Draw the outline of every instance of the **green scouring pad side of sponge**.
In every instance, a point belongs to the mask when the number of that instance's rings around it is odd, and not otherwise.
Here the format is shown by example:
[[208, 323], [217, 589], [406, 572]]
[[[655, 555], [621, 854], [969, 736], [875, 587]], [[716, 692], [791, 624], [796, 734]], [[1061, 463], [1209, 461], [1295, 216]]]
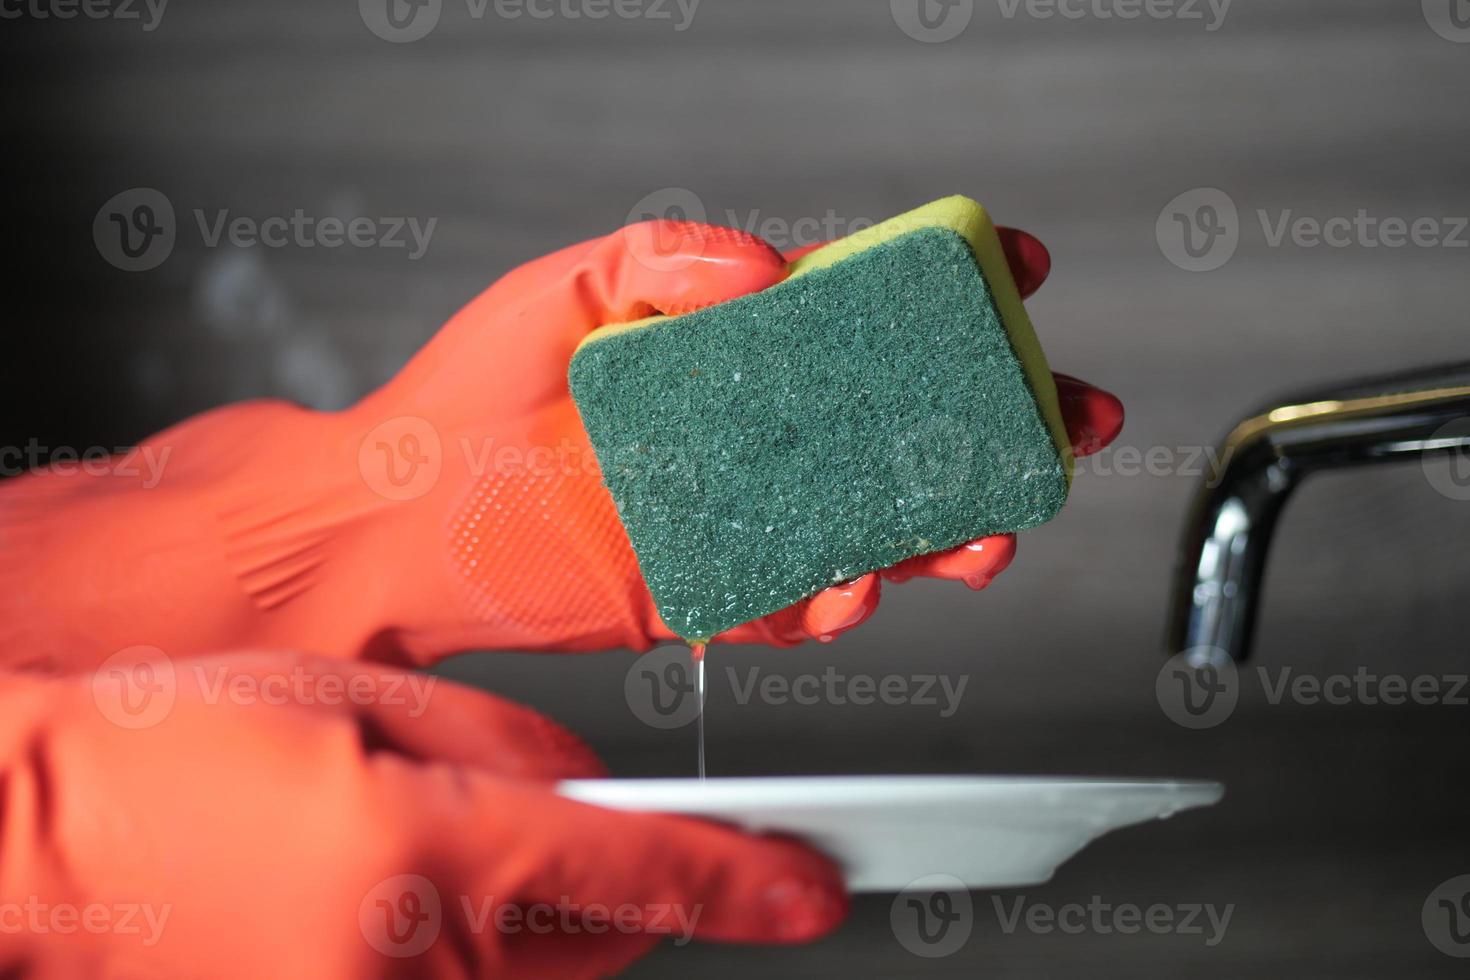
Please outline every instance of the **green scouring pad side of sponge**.
[[988, 219], [975, 203], [959, 198], [938, 202], [807, 257], [777, 286], [693, 313], [607, 328], [591, 334], [572, 358], [569, 381], [599, 463], [660, 614], [672, 631], [696, 641], [776, 611], [843, 580], [985, 535], [1026, 529], [1053, 518], [1067, 497], [1071, 463], [1048, 369], [1015, 292]]

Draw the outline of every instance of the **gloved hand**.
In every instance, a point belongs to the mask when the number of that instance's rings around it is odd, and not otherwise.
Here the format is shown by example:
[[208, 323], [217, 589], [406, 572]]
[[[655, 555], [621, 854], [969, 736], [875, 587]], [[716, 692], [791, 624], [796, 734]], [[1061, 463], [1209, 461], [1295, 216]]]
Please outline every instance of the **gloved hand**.
[[553, 780], [601, 775], [600, 764], [574, 736], [537, 713], [437, 678], [377, 666], [275, 653], [176, 660], [142, 649], [110, 661], [95, 677], [0, 676], [0, 976], [56, 977], [370, 978], [375, 977], [595, 977], [616, 972], [665, 937], [776, 944], [811, 941], [836, 927], [847, 911], [842, 879], [826, 859], [792, 841], [751, 836], [699, 820], [605, 810], [556, 796]]
[[[735, 230], [655, 220], [559, 251], [508, 273], [450, 320], [392, 381], [346, 412], [321, 414], [276, 401], [245, 403], [211, 411], [158, 434], [102, 474], [81, 472], [76, 464], [0, 483], [0, 656], [7, 665], [46, 669], [89, 668], [120, 648], [146, 642], [179, 657], [239, 646], [300, 649], [332, 656], [417, 664], [474, 648], [585, 651], [624, 646], [643, 650], [673, 634], [660, 622], [567, 390], [567, 363], [580, 338], [601, 325], [661, 312], [678, 314], [769, 286], [785, 276], [786, 261], [764, 242]], [[785, 645], [834, 635], [861, 622], [878, 603], [880, 574], [870, 574], [715, 639]], [[1015, 539], [1001, 535], [905, 562], [883, 574], [894, 580], [926, 575], [983, 586], [1011, 560]], [[1100, 448], [1122, 425], [1118, 400], [1072, 379], [1059, 378], [1067, 425], [1079, 454]], [[1038, 241], [1019, 232], [1002, 233], [1023, 294], [1038, 287], [1050, 264]]]

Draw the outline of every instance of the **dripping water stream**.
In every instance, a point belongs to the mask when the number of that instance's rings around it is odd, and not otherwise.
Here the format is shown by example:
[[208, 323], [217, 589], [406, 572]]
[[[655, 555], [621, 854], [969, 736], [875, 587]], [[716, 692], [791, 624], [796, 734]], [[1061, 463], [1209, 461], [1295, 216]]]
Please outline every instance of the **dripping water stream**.
[[705, 728], [706, 667], [705, 660], [706, 645], [702, 643], [691, 643], [691, 652], [695, 667], [695, 684], [698, 708], [697, 723], [698, 765], [698, 777], [702, 782], [706, 777]]

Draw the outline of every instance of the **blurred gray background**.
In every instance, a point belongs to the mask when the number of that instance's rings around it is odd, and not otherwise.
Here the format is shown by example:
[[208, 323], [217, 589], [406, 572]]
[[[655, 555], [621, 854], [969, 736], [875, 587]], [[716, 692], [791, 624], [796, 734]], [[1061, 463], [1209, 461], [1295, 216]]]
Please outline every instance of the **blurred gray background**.
[[[914, 0], [709, 0], [653, 18], [514, 18], [445, 0], [432, 31], [413, 43], [389, 43], [369, 30], [374, 4], [172, 2], [159, 17], [0, 22], [9, 337], [0, 443], [123, 446], [188, 414], [228, 400], [267, 395], [338, 408], [385, 380], [459, 306], [516, 263], [612, 228], [672, 187], [694, 193], [712, 221], [751, 228], [788, 247], [960, 191], [1049, 244], [1055, 273], [1029, 306], [1055, 367], [1110, 388], [1128, 404], [1128, 425], [1114, 452], [1085, 464], [1063, 517], [1022, 537], [1017, 563], [983, 594], [942, 582], [890, 586], [873, 621], [828, 647], [715, 650], [708, 713], [711, 773], [950, 772], [1216, 777], [1230, 785], [1222, 806], [1104, 838], [1027, 901], [1235, 905], [1225, 940], [1208, 949], [1200, 936], [1006, 933], [981, 894], [974, 936], [951, 957], [920, 959], [895, 941], [886, 897], [861, 899], [843, 931], [809, 949], [664, 948], [633, 970], [640, 977], [724, 976], [1309, 977], [1463, 977], [1465, 965], [1433, 948], [1420, 909], [1441, 881], [1470, 872], [1467, 707], [1271, 704], [1252, 672], [1227, 723], [1198, 733], [1170, 723], [1155, 699], [1170, 568], [1198, 457], [1243, 413], [1284, 388], [1470, 357], [1470, 232], [1436, 247], [1272, 245], [1259, 216], [1437, 218], [1445, 235], [1470, 211], [1470, 8], [1461, 0], [1305, 0], [1163, 5], [1176, 16], [1120, 18], [1129, 0], [1087, 0], [1051, 17], [1046, 4], [984, 0], [947, 9], [971, 20], [948, 41], [911, 38]], [[1290, 504], [1270, 566], [1256, 663], [1274, 672], [1464, 675], [1470, 668], [1465, 622], [1470, 504], [1438, 493], [1420, 465], [1319, 477]], [[451, 661], [442, 672], [533, 704], [584, 734], [619, 775], [691, 775], [694, 730], [658, 731], [639, 722], [622, 695], [631, 653], [581, 657], [477, 655]], [[193, 213], [438, 218], [427, 249], [208, 247], [189, 215]], [[951, 717], [928, 705], [739, 704], [725, 670], [817, 674], [831, 665], [845, 676], [941, 674], [968, 684]], [[104, 201], [137, 186], [159, 189], [181, 217], [173, 254], [150, 272], [121, 272], [98, 254], [91, 226]], [[1171, 198], [1198, 187], [1221, 188], [1239, 208], [1239, 250], [1221, 269], [1194, 274], [1172, 265], [1156, 239], [1156, 220]], [[1173, 460], [1146, 473], [1120, 447]]]

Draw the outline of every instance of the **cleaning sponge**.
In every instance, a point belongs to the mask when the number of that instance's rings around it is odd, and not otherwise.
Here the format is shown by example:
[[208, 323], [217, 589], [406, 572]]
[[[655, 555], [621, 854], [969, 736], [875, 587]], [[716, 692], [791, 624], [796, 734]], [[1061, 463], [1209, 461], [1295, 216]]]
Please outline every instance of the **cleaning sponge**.
[[775, 611], [837, 582], [981, 536], [1033, 527], [1052, 518], [1067, 498], [1072, 462], [1052, 377], [1023, 307], [990, 219], [977, 202], [952, 196], [810, 253], [793, 264], [789, 277], [771, 288], [686, 315], [607, 326], [588, 335], [571, 360], [569, 383], [604, 476], [661, 616], [672, 631], [693, 642]]

